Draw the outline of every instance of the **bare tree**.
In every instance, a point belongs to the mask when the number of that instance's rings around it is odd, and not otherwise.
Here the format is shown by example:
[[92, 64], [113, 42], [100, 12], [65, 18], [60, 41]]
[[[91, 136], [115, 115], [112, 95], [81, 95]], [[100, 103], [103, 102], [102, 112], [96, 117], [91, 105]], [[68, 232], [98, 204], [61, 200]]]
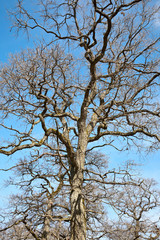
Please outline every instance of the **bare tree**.
[[[32, 239], [37, 239], [45, 240], [54, 239], [61, 239], [60, 236], [66, 234], [67, 238], [68, 230], [68, 223], [70, 220], [70, 216], [69, 197], [68, 192], [70, 192], [70, 187], [68, 178], [66, 172], [66, 170], [62, 168], [59, 157], [52, 153], [44, 153], [40, 155], [40, 152], [36, 152], [28, 158], [20, 159], [19, 163], [14, 168], [14, 177], [9, 179], [8, 184], [15, 186], [19, 188], [19, 193], [15, 194], [10, 197], [10, 202], [9, 207], [6, 212], [2, 215], [5, 216], [5, 220], [3, 219], [4, 228], [2, 225], [1, 231], [6, 230], [13, 234], [13, 227], [16, 226], [16, 231], [20, 225], [22, 232], [28, 232], [26, 239], [29, 239], [28, 236]], [[54, 169], [52, 168], [54, 165]]]
[[159, 207], [160, 203], [159, 201], [160, 193], [154, 188], [156, 183], [152, 180], [144, 180], [140, 187], [136, 186], [129, 186], [125, 185], [120, 189], [114, 188], [112, 196], [110, 195], [109, 201], [111, 206], [114, 208], [119, 217], [119, 219], [117, 222], [115, 221], [111, 224], [107, 234], [109, 239], [120, 239], [125, 240], [148, 239], [146, 240], [160, 239], [159, 213]]
[[[33, 153], [37, 148], [41, 157], [46, 152], [51, 156], [58, 156], [58, 171], [53, 163], [52, 168], [60, 174], [58, 181], [67, 174], [70, 184], [70, 190], [68, 198], [70, 203], [70, 240], [87, 239], [87, 216], [83, 191], [85, 166], [86, 166], [86, 153], [95, 148], [111, 146], [118, 148], [119, 144], [118, 140], [121, 140], [121, 150], [128, 148], [133, 144], [139, 147], [145, 145], [145, 140], [150, 148], [158, 148], [160, 139], [159, 134], [159, 121], [160, 113], [158, 100], [159, 84], [159, 36], [153, 31], [156, 14], [159, 10], [153, 1], [133, 0], [103, 1], [93, 0], [83, 1], [77, 0], [73, 1], [40, 1], [35, 1], [36, 6], [28, 10], [23, 1], [19, 0], [16, 11], [11, 15], [15, 18], [14, 26], [20, 29], [28, 30], [38, 28], [53, 37], [49, 47], [40, 47], [12, 56], [9, 64], [1, 68], [0, 73], [1, 102], [0, 107], [2, 120], [1, 127], [6, 129], [6, 138], [10, 132], [9, 141], [1, 144], [0, 153], [8, 156], [20, 151]], [[12, 119], [12, 126], [7, 120]], [[105, 177], [104, 173], [98, 177]]]

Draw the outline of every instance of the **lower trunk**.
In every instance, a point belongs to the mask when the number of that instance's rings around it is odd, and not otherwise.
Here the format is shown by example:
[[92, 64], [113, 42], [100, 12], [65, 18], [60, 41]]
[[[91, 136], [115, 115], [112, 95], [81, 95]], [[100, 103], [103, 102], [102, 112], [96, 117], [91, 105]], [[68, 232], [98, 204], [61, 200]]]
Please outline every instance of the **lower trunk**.
[[47, 208], [46, 212], [46, 216], [44, 218], [43, 232], [42, 235], [41, 240], [49, 240], [50, 238], [50, 219], [51, 213], [52, 199], [48, 198]]
[[71, 224], [71, 236], [70, 240], [85, 240], [86, 238], [86, 213], [85, 209], [84, 200], [82, 192], [83, 176], [83, 172], [80, 168], [79, 170], [75, 171], [74, 172], [72, 180], [72, 184], [71, 197], [70, 202], [71, 200], [71, 217], [72, 215]]
[[70, 197], [71, 209], [71, 226], [70, 224], [71, 229], [70, 236], [70, 240], [86, 240], [86, 212], [84, 203], [84, 199], [82, 191], [84, 176], [85, 155], [87, 146], [88, 138], [87, 132], [85, 127], [85, 123], [83, 120], [79, 126], [79, 137], [76, 156], [74, 165], [71, 166], [71, 193]]

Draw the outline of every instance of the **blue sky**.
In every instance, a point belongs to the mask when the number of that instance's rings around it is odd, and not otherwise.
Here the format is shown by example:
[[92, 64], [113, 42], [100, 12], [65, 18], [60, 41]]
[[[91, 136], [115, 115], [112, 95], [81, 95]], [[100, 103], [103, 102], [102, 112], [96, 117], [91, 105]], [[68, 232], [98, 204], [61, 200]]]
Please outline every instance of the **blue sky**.
[[[6, 62], [8, 57], [10, 53], [14, 53], [18, 52], [22, 49], [24, 49], [28, 47], [33, 46], [32, 42], [28, 40], [26, 35], [21, 34], [16, 37], [16, 33], [12, 30], [10, 32], [11, 24], [7, 13], [7, 9], [13, 9], [16, 4], [17, 0], [1, 0], [0, 9], [0, 32], [1, 30], [0, 39], [0, 62], [4, 63], [5, 62]], [[140, 167], [144, 176], [154, 178], [160, 183], [160, 150], [149, 154], [144, 153], [138, 154], [131, 152], [117, 152], [112, 149], [111, 148], [107, 154], [108, 155], [109, 155], [110, 168], [116, 167], [118, 165], [128, 159], [137, 161], [139, 163], [144, 164], [144, 165]], [[5, 196], [8, 191], [3, 186], [3, 184], [2, 179], [6, 179], [8, 175], [7, 173], [1, 173], [1, 186], [0, 188], [1, 192], [1, 196], [4, 201], [5, 197]], [[1, 155], [0, 158], [0, 168], [3, 168], [8, 166], [9, 162], [8, 163], [8, 158]], [[159, 28], [157, 24], [157, 31], [159, 31], [160, 30], [160, 26], [159, 24]], [[0, 135], [1, 139], [4, 133], [0, 132]]]
[[14, 10], [15, 6], [16, 6], [17, 0], [1, 0], [0, 3], [0, 33], [1, 31], [0, 38], [0, 62], [6, 62], [10, 53], [14, 53], [18, 52], [22, 49], [32, 46], [32, 42], [27, 39], [26, 35], [25, 35], [21, 33], [17, 36], [17, 34], [15, 30], [13, 28], [11, 31], [12, 23], [7, 12], [7, 10]]

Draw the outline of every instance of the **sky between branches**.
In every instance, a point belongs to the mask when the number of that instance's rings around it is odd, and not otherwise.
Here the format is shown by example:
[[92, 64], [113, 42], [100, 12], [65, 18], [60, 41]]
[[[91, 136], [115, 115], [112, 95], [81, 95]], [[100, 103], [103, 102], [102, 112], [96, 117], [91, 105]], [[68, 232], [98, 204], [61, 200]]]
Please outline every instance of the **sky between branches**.
[[[0, 9], [0, 62], [4, 64], [7, 60], [10, 53], [14, 54], [26, 48], [35, 46], [33, 42], [35, 42], [38, 40], [38, 36], [36, 32], [30, 39], [27, 39], [27, 36], [20, 33], [20, 35], [16, 37], [16, 33], [11, 29], [12, 24], [7, 13], [7, 9], [9, 10], [14, 8], [16, 4], [17, 0], [1, 0]], [[110, 168], [113, 168], [127, 160], [134, 160], [138, 163], [144, 164], [145, 165], [139, 168], [142, 170], [142, 174], [146, 177], [155, 178], [160, 185], [160, 150], [149, 154], [143, 153], [140, 154], [131, 152], [117, 152], [110, 148], [108, 153], [109, 155], [109, 161], [112, 161], [109, 165]], [[2, 196], [0, 200], [0, 204], [5, 202], [5, 198], [6, 192], [8, 195], [8, 190], [5, 190], [3, 183], [4, 179], [7, 179], [8, 173], [0, 173], [0, 178], [1, 184], [0, 188], [2, 192]], [[6, 157], [0, 154], [0, 168], [9, 167], [11, 161], [13, 161], [8, 159], [10, 158], [14, 159], [11, 157]], [[160, 32], [160, 16], [157, 15], [155, 22], [155, 31]], [[1, 140], [5, 132], [0, 129], [0, 138]], [[157, 4], [160, 4], [158, 2], [157, 0]]]

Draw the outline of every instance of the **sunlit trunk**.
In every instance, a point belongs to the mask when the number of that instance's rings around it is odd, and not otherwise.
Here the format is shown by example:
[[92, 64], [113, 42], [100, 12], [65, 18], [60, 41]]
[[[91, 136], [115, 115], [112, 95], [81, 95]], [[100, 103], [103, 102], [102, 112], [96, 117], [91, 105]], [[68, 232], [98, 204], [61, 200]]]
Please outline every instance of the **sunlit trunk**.
[[77, 165], [73, 167], [72, 165], [71, 176], [71, 193], [70, 197], [71, 209], [71, 217], [72, 215], [71, 224], [71, 235], [70, 239], [73, 240], [85, 240], [86, 238], [86, 212], [85, 208], [84, 199], [82, 192], [83, 182], [83, 174], [84, 169], [85, 157], [86, 148], [87, 144], [85, 134], [81, 134], [83, 135], [79, 138], [79, 145], [77, 150], [77, 154], [76, 161]]
[[82, 193], [82, 186], [83, 174], [81, 170], [77, 170], [74, 174], [72, 186], [71, 197], [71, 212], [72, 216], [71, 225], [71, 240], [85, 240], [86, 238], [86, 214], [85, 210], [84, 201]]

